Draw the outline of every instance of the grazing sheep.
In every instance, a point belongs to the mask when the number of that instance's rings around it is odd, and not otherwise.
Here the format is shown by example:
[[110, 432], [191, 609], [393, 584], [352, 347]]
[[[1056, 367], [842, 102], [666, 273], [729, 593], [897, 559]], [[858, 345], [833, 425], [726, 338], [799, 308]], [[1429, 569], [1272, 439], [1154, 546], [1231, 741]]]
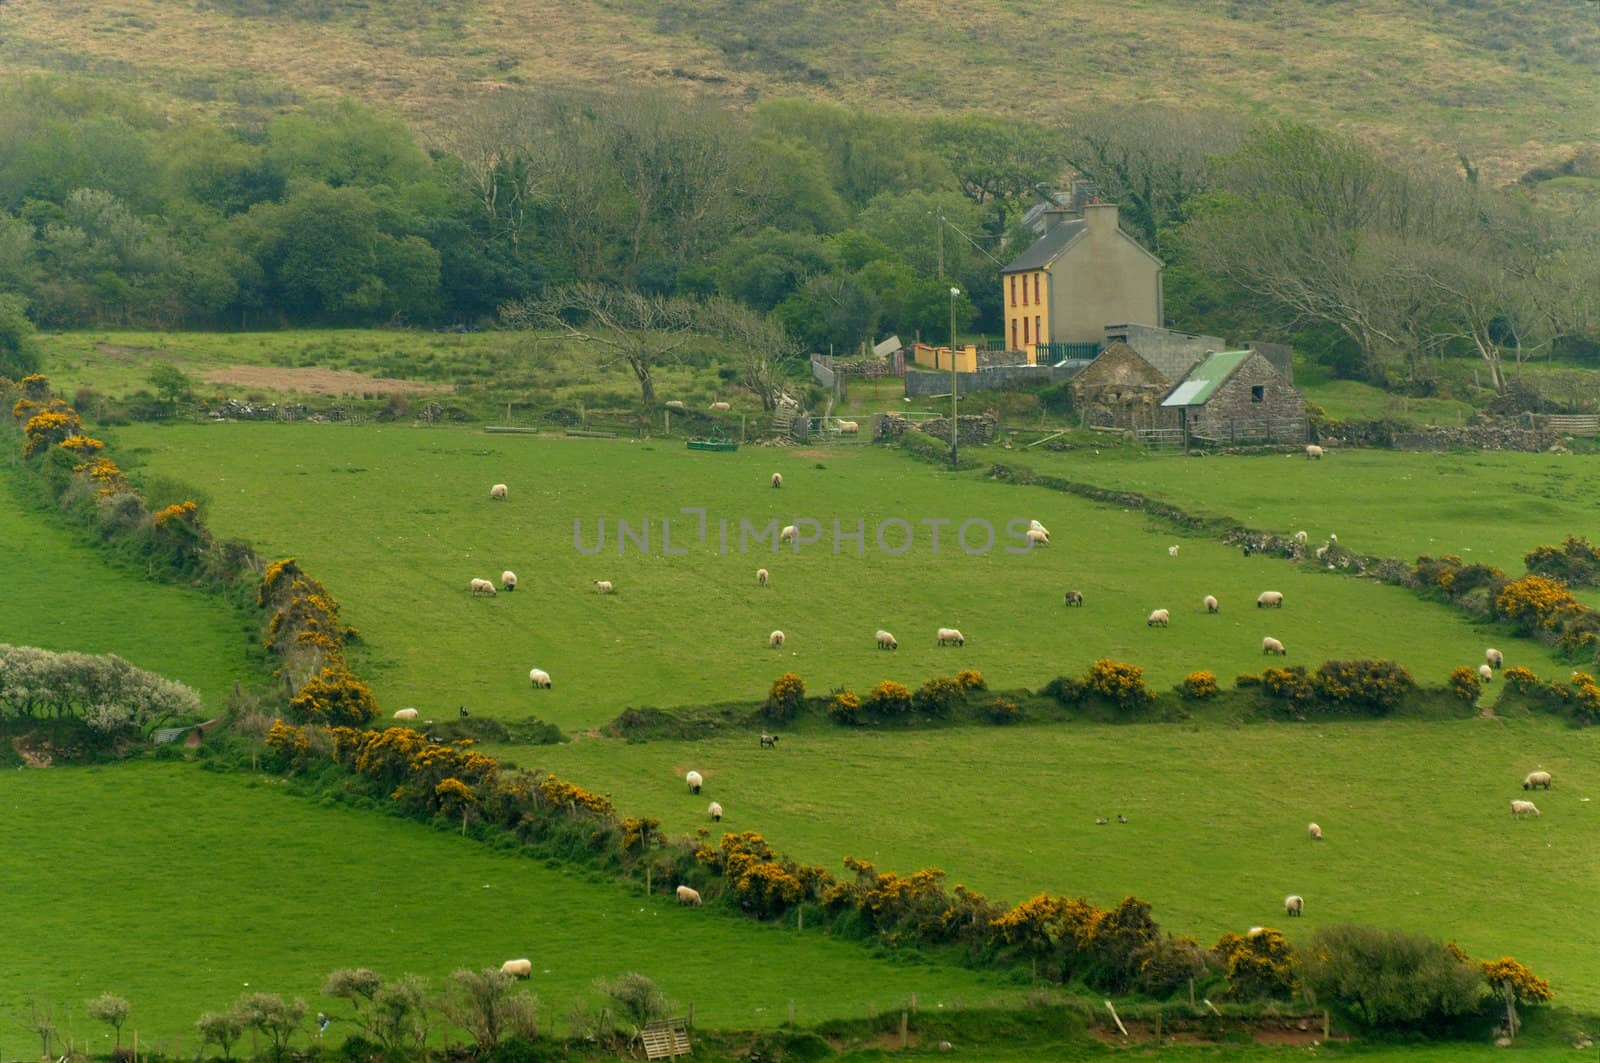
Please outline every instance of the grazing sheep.
[[769, 646], [773, 649], [781, 649], [785, 641], [785, 634], [780, 630], [774, 630], [769, 636]]
[[759, 568], [756, 574], [756, 578], [759, 586], [767, 586], [769, 581], [769, 572], [764, 568]]
[[1311, 840], [1319, 841], [1323, 839], [1323, 831], [1317, 823], [1313, 822], [1308, 825], [1308, 833]]
[[1327, 545], [1322, 545], [1317, 548], [1315, 552], [1315, 557], [1319, 560], [1324, 560], [1328, 554], [1329, 548]]
[[1152, 611], [1147, 619], [1147, 626], [1161, 626], [1165, 627], [1169, 625], [1170, 614], [1168, 609], [1163, 608]]
[[771, 477], [771, 486], [774, 488], [781, 488], [783, 480], [781, 473], [777, 472], [774, 472]]
[[491, 498], [502, 500], [506, 499], [508, 495], [508, 488], [506, 484], [502, 483], [496, 483], [491, 488]]
[[1313, 444], [1308, 444], [1305, 449], [1306, 455], [1308, 460], [1316, 459], [1319, 460], [1323, 457], [1324, 450], [1321, 446]]
[[529, 677], [531, 683], [534, 687], [548, 689], [552, 687], [552, 681], [550, 675], [545, 671], [538, 668], [530, 669]]
[[1083, 597], [1082, 593], [1076, 590], [1069, 590], [1065, 592], [1064, 599], [1065, 605], [1069, 607], [1081, 607], [1083, 604]]
[[1483, 664], [1478, 666], [1477, 672], [1480, 679], [1483, 683], [1488, 683], [1492, 681], [1494, 673], [1491, 667], [1487, 664]]
[[470, 587], [471, 593], [475, 596], [486, 595], [493, 596], [497, 593], [493, 583], [485, 579], [475, 578], [470, 581]]
[[708, 811], [711, 819], [715, 822], [720, 822], [723, 815], [723, 809], [719, 802], [714, 801], [709, 804]]
[[1514, 799], [1510, 801], [1512, 817], [1521, 817], [1527, 815], [1531, 815], [1536, 817], [1541, 814], [1533, 802], [1519, 799]]
[[1041, 546], [1049, 544], [1049, 536], [1044, 532], [1037, 529], [1029, 529], [1026, 533], [1026, 537], [1030, 548], [1037, 545]]
[[1277, 591], [1265, 591], [1258, 596], [1257, 603], [1258, 608], [1282, 608], [1284, 597], [1282, 593]]
[[507, 960], [501, 966], [502, 973], [517, 978], [526, 978], [531, 977], [532, 966], [530, 960], [526, 958]]
[[936, 645], [941, 646], [952, 643], [958, 646], [964, 646], [964, 637], [958, 629], [948, 628], [938, 628], [936, 635]]
[[713, 411], [724, 412], [731, 412], [731, 404], [725, 401], [719, 401], [710, 404], [709, 409]]
[[461, 719], [469, 718], [470, 714], [467, 706], [461, 705], [458, 710], [459, 716]]
[[1522, 788], [1527, 791], [1541, 786], [1547, 790], [1551, 787], [1552, 778], [1551, 773], [1547, 771], [1535, 771], [1527, 774], [1523, 781]]
[[701, 791], [703, 784], [703, 779], [701, 775], [698, 771], [691, 770], [686, 773], [685, 780], [692, 793], [698, 795]]
[[842, 434], [855, 434], [859, 432], [859, 423], [853, 420], [838, 420], [838, 431]]
[[597, 593], [604, 594], [609, 594], [613, 592], [613, 585], [611, 581], [607, 580], [595, 580], [594, 587]]
[[879, 649], [896, 650], [898, 645], [897, 641], [892, 633], [886, 630], [879, 629], [875, 634], [876, 644]]
[[686, 906], [702, 906], [702, 899], [700, 893], [691, 887], [681, 885], [676, 888], [676, 898], [679, 905]]
[[1297, 544], [1304, 546], [1307, 542], [1308, 538], [1308, 533], [1304, 530], [1295, 532], [1293, 537]]
[[1254, 936], [1265, 931], [1267, 928], [1263, 926], [1251, 926], [1247, 932], [1247, 936]]
[[780, 543], [793, 542], [797, 537], [797, 528], [793, 524], [785, 527], [781, 530], [779, 539]]
[[404, 720], [416, 720], [419, 714], [417, 709], [413, 707], [406, 707], [398, 710], [393, 714], [393, 719]]
[[775, 748], [777, 742], [780, 736], [764, 733], [760, 735], [760, 746], [763, 748]]
[[502, 572], [500, 579], [502, 587], [506, 592], [514, 592], [518, 583], [518, 578], [514, 572], [510, 570], [506, 570]]
[[1179, 551], [1179, 545], [1173, 545], [1168, 548], [1169, 557], [1177, 558]]
[[1485, 651], [1485, 658], [1488, 665], [1496, 669], [1503, 667], [1503, 654], [1497, 649], [1488, 647]]
[[1037, 530], [1045, 532], [1048, 536], [1049, 532], [1048, 529], [1040, 522], [1036, 520], [1030, 520], [1029, 525], [1030, 530]]
[[1300, 895], [1287, 895], [1284, 900], [1284, 904], [1287, 916], [1296, 917], [1303, 915], [1304, 900]]
[[1213, 614], [1219, 612], [1219, 603], [1215, 596], [1208, 595], [1203, 599], [1203, 603], [1208, 613]]
[[1286, 649], [1281, 641], [1272, 637], [1264, 637], [1262, 641], [1262, 650], [1264, 654], [1273, 655], [1286, 656]]
[[681, 400], [669, 400], [664, 403], [665, 408], [683, 411], [686, 409], [685, 403]]

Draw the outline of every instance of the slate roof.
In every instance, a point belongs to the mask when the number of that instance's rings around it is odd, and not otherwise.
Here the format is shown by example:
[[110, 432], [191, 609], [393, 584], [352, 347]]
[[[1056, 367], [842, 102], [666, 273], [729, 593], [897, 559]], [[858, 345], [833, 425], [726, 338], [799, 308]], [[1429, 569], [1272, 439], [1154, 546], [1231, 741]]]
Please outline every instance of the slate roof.
[[1247, 350], [1215, 352], [1195, 366], [1161, 404], [1164, 407], [1202, 406], [1212, 397], [1229, 376], [1255, 352]]
[[1056, 259], [1071, 241], [1087, 229], [1087, 222], [1082, 219], [1061, 221], [1001, 270], [1001, 274], [1042, 269]]

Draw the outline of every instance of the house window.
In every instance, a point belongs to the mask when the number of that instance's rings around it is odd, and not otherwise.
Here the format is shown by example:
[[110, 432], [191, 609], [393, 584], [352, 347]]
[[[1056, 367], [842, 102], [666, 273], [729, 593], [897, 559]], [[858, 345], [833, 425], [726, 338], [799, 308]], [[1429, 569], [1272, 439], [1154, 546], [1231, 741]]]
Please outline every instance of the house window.
[[1034, 321], [1034, 333], [1038, 342], [1044, 342], [1043, 340], [1041, 324], [1041, 319], [1039, 316], [1035, 316]]
[[1033, 278], [1034, 289], [1033, 293], [1035, 305], [1040, 303], [1040, 274], [1034, 273]]
[[1017, 304], [1017, 278], [1015, 274], [1010, 277], [1010, 303], [1014, 308]]
[[1023, 317], [1023, 341], [1025, 345], [1031, 342], [1029, 335], [1029, 323], [1027, 319]]
[[1251, 387], [1251, 399], [1252, 403], [1260, 403], [1264, 401], [1265, 394], [1265, 390], [1264, 386], [1259, 385]]
[[1020, 349], [1018, 342], [1018, 321], [1014, 317], [1011, 322], [1011, 349], [1016, 350]]

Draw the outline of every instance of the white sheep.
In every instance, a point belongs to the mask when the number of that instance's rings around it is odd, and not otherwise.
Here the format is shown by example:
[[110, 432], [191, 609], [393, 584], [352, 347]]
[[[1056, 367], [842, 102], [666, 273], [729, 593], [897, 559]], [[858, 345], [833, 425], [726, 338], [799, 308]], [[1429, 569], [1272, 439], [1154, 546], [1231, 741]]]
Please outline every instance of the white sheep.
[[731, 412], [731, 404], [725, 401], [718, 401], [710, 404], [709, 409], [713, 411], [724, 412]]
[[1337, 535], [1334, 533], [1329, 533], [1329, 543], [1332, 545], [1337, 545], [1338, 541]]
[[839, 420], [837, 424], [838, 430], [841, 434], [855, 434], [859, 432], [859, 423], [853, 420]]
[[1321, 446], [1313, 444], [1308, 444], [1305, 449], [1305, 452], [1308, 460], [1316, 459], [1320, 460], [1323, 456], [1324, 452]]
[[788, 525], [781, 530], [779, 538], [780, 543], [793, 542], [797, 537], [797, 527], [794, 525]]
[[1286, 656], [1286, 650], [1282, 642], [1274, 637], [1263, 637], [1262, 644], [1262, 654]]
[[1323, 839], [1323, 831], [1317, 823], [1313, 822], [1308, 825], [1308, 833], [1311, 840], [1319, 841]]
[[759, 586], [767, 586], [769, 581], [769, 575], [768, 570], [764, 568], [759, 568], [756, 574], [756, 578]]
[[879, 629], [875, 634], [876, 644], [879, 649], [896, 650], [898, 644], [893, 634], [886, 630]]
[[1494, 673], [1492, 668], [1487, 664], [1480, 664], [1477, 669], [1478, 676], [1483, 683], [1488, 683], [1492, 681]]
[[1252, 926], [1247, 930], [1247, 935], [1252, 937], [1265, 931], [1267, 928], [1263, 926]]
[[1282, 608], [1284, 597], [1282, 592], [1274, 591], [1264, 591], [1258, 596], [1257, 603], [1258, 608]]
[[519, 958], [505, 961], [501, 966], [502, 973], [517, 978], [526, 978], [531, 977], [532, 968], [531, 961], [526, 958]]
[[1510, 801], [1512, 817], [1520, 817], [1526, 815], [1531, 815], [1536, 817], [1541, 814], [1533, 802], [1519, 799], [1514, 799]]
[[1026, 532], [1026, 536], [1030, 549], [1034, 546], [1041, 546], [1049, 544], [1049, 538], [1048, 534], [1040, 530], [1031, 528]]
[[1308, 533], [1304, 530], [1300, 530], [1295, 532], [1293, 537], [1297, 544], [1304, 546], [1308, 540]]
[[1528, 773], [1523, 780], [1522, 788], [1527, 791], [1541, 786], [1547, 790], [1550, 788], [1552, 780], [1551, 772], [1541, 770]]
[[698, 891], [685, 885], [681, 885], [676, 888], [676, 898], [679, 905], [688, 906], [702, 906], [702, 898]]
[[1213, 614], [1219, 612], [1219, 603], [1216, 597], [1208, 594], [1202, 601], [1208, 613]]
[[1329, 552], [1329, 547], [1326, 545], [1322, 545], [1317, 548], [1315, 552], [1315, 557], [1319, 560], [1324, 560]]
[[1168, 548], [1169, 557], [1177, 558], [1179, 551], [1179, 545], [1173, 545]]
[[774, 472], [771, 477], [771, 486], [774, 488], [781, 488], [783, 481], [782, 475], [778, 472]]
[[667, 400], [664, 404], [665, 408], [682, 411], [686, 409], [685, 403], [681, 400]]
[[958, 646], [964, 646], [964, 636], [958, 629], [941, 627], [936, 632], [936, 645], [941, 646], [952, 643]]
[[703, 777], [698, 771], [690, 770], [685, 774], [685, 781], [692, 793], [698, 795], [701, 791], [703, 784]]
[[532, 686], [544, 689], [548, 689], [552, 687], [552, 681], [548, 672], [538, 668], [534, 668], [530, 670], [529, 676]]
[[393, 718], [399, 720], [414, 720], [418, 718], [419, 713], [417, 709], [413, 707], [405, 707], [394, 712]]
[[1503, 667], [1503, 656], [1502, 652], [1494, 648], [1488, 648], [1484, 651], [1487, 664], [1496, 669]]
[[719, 802], [714, 801], [709, 804], [708, 811], [711, 819], [715, 822], [720, 822], [723, 815], [723, 809]]
[[508, 494], [508, 486], [503, 483], [498, 483], [491, 486], [491, 498], [502, 500], [507, 498]]
[[779, 630], [775, 630], [769, 634], [769, 647], [776, 650], [783, 647], [785, 640], [785, 635], [783, 631]]
[[1161, 626], [1165, 627], [1169, 625], [1170, 614], [1168, 609], [1163, 608], [1152, 611], [1147, 619], [1147, 626]]
[[609, 594], [613, 592], [613, 585], [611, 581], [607, 580], [595, 580], [594, 587], [596, 592], [602, 594]]
[[1284, 900], [1284, 904], [1287, 916], [1296, 917], [1303, 915], [1304, 900], [1300, 895], [1287, 895]]
[[514, 592], [518, 583], [518, 577], [512, 570], [504, 570], [500, 577], [502, 589], [508, 592]]
[[497, 593], [494, 584], [488, 580], [479, 578], [475, 578], [470, 581], [470, 587], [471, 593], [475, 596], [479, 596], [484, 595], [493, 596]]
[[1047, 536], [1049, 533], [1049, 529], [1036, 519], [1034, 520], [1030, 520], [1029, 525], [1030, 530], [1036, 530], [1043, 531]]

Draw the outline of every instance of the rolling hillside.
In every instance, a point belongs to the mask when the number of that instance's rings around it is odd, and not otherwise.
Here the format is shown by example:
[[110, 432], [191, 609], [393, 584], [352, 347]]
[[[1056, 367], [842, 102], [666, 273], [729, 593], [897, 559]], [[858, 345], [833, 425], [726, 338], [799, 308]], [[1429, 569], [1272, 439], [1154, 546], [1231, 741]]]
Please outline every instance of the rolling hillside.
[[1150, 102], [1289, 116], [1359, 131], [1393, 147], [1470, 157], [1489, 179], [1506, 180], [1595, 138], [1600, 124], [1600, 6], [1586, 0], [1368, 0], [1334, 3], [1311, 0], [1148, 0], [1060, 5], [1037, 0], [946, 5], [924, 0], [875, 0], [844, 6], [821, 0], [580, 0], [558, 5], [509, 0], [118, 0], [12, 0], [0, 9], [0, 70], [80, 71], [165, 95], [175, 116], [198, 109], [244, 123], [329, 95], [355, 95], [400, 112], [424, 129], [439, 127], [477, 96], [513, 88], [627, 85], [717, 96], [742, 103], [793, 95], [898, 111], [983, 110], [1046, 121], [1063, 120], [1100, 104]]

